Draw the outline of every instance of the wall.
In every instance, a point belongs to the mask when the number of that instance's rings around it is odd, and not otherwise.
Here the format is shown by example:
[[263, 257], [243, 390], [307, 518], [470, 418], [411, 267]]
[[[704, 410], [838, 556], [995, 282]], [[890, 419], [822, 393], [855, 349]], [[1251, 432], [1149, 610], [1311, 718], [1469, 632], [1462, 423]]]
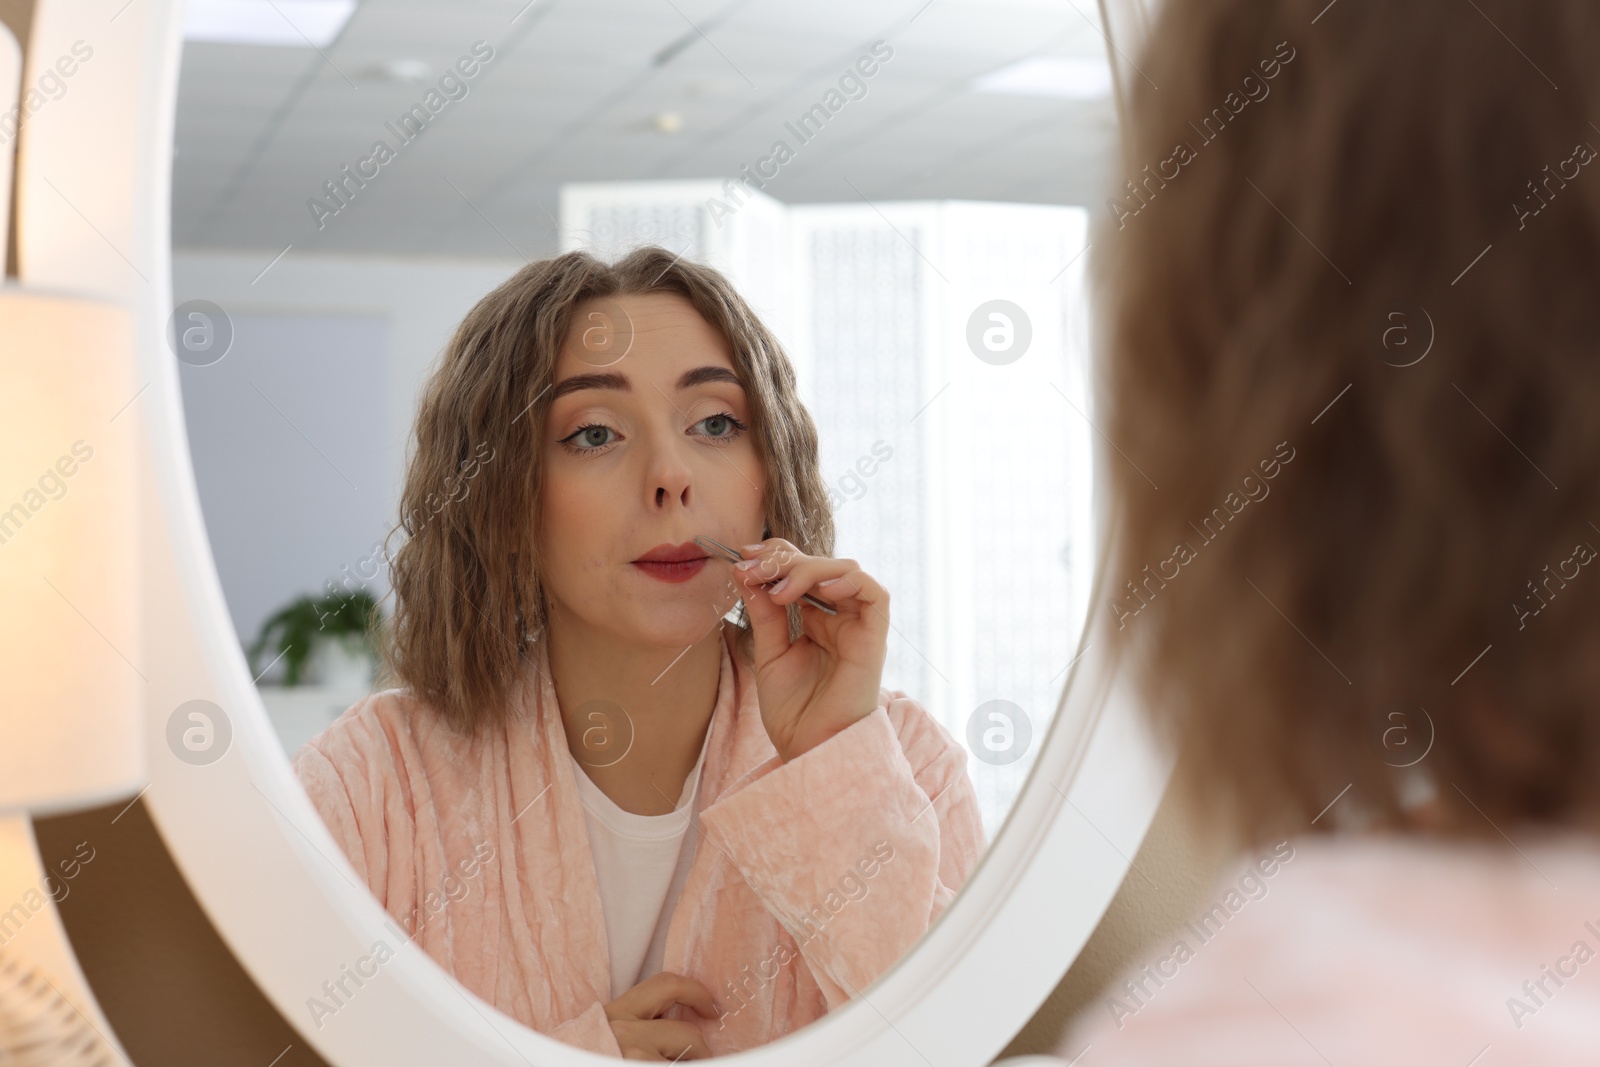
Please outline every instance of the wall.
[[[174, 255], [174, 303], [187, 324], [190, 301], [206, 300], [223, 310], [225, 320], [210, 312], [214, 330], [232, 333], [231, 349], [214, 363], [179, 366], [187, 429], [207, 530], [238, 638], [248, 647], [265, 618], [297, 594], [322, 595], [328, 583], [348, 580], [380, 600], [388, 593], [387, 573], [372, 568], [398, 509], [407, 445], [422, 380], [471, 305], [522, 265], [516, 262], [287, 256], [273, 264], [271, 253], [178, 253]], [[273, 655], [265, 653], [257, 669], [268, 667]]]
[[[235, 311], [229, 316], [234, 335], [230, 351], [216, 363], [179, 366], [185, 423], [206, 532], [237, 635], [247, 648], [267, 618], [296, 595], [324, 596], [327, 584], [344, 577], [381, 599], [387, 592], [387, 573], [364, 564], [387, 534], [394, 513], [403, 440], [389, 433], [389, 412], [379, 400], [388, 393], [388, 318], [373, 314], [254, 314]], [[266, 649], [253, 675], [266, 668], [278, 653]]]
[[488, 261], [441, 258], [301, 256], [291, 252], [262, 273], [272, 260], [274, 252], [219, 253], [173, 250], [173, 287], [175, 304], [198, 298], [211, 300], [226, 311], [373, 315], [386, 318], [390, 325], [389, 388], [369, 399], [381, 405], [395, 439], [409, 430], [415, 398], [413, 388], [446, 343], [455, 326], [475, 302], [523, 265], [518, 260]]

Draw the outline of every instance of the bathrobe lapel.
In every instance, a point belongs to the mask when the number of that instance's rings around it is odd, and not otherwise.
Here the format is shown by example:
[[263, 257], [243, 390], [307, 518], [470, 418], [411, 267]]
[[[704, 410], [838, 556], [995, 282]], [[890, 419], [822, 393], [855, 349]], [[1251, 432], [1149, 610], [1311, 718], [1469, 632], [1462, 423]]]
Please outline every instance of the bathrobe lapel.
[[[746, 786], [781, 764], [761, 717], [752, 663], [735, 652], [736, 627], [725, 626], [719, 697], [695, 812], [695, 853], [677, 908], [669, 925], [662, 969], [691, 976], [703, 982], [727, 1012], [738, 999], [734, 986], [763, 961], [786, 935], [749, 885], [731, 857], [699, 828], [699, 815], [722, 798]], [[674, 1006], [667, 1016], [700, 1023], [715, 1056], [754, 1046], [769, 1038], [775, 1027], [774, 1012], [788, 1012], [795, 998], [808, 992], [790, 980], [771, 985], [756, 1005], [720, 1019], [703, 1019], [687, 1007]]]
[[522, 846], [529, 857], [549, 857], [542, 865], [561, 869], [557, 906], [559, 921], [535, 933], [553, 975], [563, 975], [563, 980], [551, 983], [558, 1008], [556, 1018], [572, 1018], [594, 1002], [608, 1003], [611, 999], [610, 952], [593, 854], [575, 777], [580, 771], [573, 765], [550, 672], [546, 643], [539, 641], [537, 664], [536, 736], [542, 738], [537, 757], [543, 780], [536, 788], [549, 791], [537, 801], [532, 797], [519, 801], [529, 809], [513, 818], [518, 826], [524, 825]]
[[695, 851], [676, 909], [668, 927], [662, 969], [699, 978], [711, 984], [698, 968], [719, 913], [718, 900], [724, 900], [742, 877], [700, 829], [698, 814], [722, 795], [745, 780], [776, 752], [762, 724], [752, 675], [734, 664], [733, 642], [738, 630], [725, 624], [718, 695], [691, 830]]
[[[606, 1004], [611, 998], [610, 953], [593, 854], [575, 775], [582, 772], [573, 765], [551, 677], [546, 646], [540, 641], [537, 664], [536, 736], [543, 738], [538, 757], [544, 783], [554, 785], [540, 801], [519, 800], [530, 808], [516, 819], [528, 856], [561, 856], [565, 873], [559, 926], [535, 933], [551, 960], [566, 959], [573, 981], [556, 989], [560, 1017], [571, 1017], [596, 1000]], [[695, 814], [778, 758], [761, 720], [752, 673], [743, 665], [735, 665], [733, 650], [737, 627], [724, 623], [717, 695], [695, 808]], [[667, 932], [662, 966], [665, 971], [700, 977], [709, 943], [724, 910], [717, 901], [748, 900], [740, 873], [700, 831], [697, 818], [688, 830], [696, 850]]]

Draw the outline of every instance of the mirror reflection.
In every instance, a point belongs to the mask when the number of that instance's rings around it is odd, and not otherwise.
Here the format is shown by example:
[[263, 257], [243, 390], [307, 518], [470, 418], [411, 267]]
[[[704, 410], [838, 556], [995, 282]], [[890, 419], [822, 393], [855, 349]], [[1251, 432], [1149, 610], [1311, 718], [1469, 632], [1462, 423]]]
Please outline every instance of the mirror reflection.
[[1105, 43], [1095, 10], [1041, 3], [710, 4], [190, 0], [185, 32], [174, 167], [174, 348], [203, 514], [232, 619], [282, 750], [338, 846], [394, 922], [371, 956], [307, 996], [304, 1024], [324, 1028], [409, 938], [464, 986], [521, 1023], [579, 1047], [630, 1058], [693, 1059], [750, 1048], [796, 1030], [870, 990], [945, 912], [1005, 820], [1050, 726], [1086, 610], [1091, 544], [1091, 423], [1083, 272], [1087, 217], [1115, 137]]

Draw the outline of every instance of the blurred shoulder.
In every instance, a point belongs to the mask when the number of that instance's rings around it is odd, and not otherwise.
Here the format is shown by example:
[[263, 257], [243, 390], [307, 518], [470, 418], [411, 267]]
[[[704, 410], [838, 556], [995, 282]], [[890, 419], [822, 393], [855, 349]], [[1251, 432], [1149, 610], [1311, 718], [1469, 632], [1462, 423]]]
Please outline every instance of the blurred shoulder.
[[1572, 978], [1578, 955], [1592, 959], [1600, 945], [1600, 925], [1583, 908], [1600, 893], [1600, 847], [1589, 837], [1516, 831], [1518, 846], [1391, 835], [1310, 835], [1256, 848], [1228, 863], [1192, 917], [1162, 935], [1087, 1006], [1059, 1050], [1069, 1058], [1093, 1044], [1098, 1062], [1109, 1064], [1183, 1063], [1237, 1067], [1313, 1061], [1307, 1040], [1329, 1061], [1391, 1065], [1417, 1063], [1447, 1048], [1465, 1063], [1487, 1045], [1518, 1045], [1544, 1065], [1592, 1062], [1565, 1037], [1580, 1020], [1600, 1017], [1600, 985], [1571, 983], [1556, 996], [1521, 1003], [1525, 981], [1539, 981], [1546, 963]]

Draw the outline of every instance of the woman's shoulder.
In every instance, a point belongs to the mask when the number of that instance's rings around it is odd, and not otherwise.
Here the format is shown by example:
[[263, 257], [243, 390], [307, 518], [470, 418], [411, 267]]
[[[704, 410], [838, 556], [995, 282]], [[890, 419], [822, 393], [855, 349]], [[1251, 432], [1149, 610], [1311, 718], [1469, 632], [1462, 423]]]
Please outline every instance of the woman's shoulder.
[[396, 687], [376, 691], [357, 700], [295, 753], [293, 761], [297, 768], [318, 754], [340, 770], [376, 769], [387, 770], [427, 761], [435, 753], [453, 759], [464, 740], [455, 736], [426, 702], [405, 688]]
[[1600, 848], [1592, 837], [1519, 835], [1519, 845], [1438, 841], [1389, 834], [1297, 838], [1259, 849], [1227, 865], [1200, 909], [1175, 929], [1153, 939], [1151, 949], [1088, 1006], [1059, 1051], [1069, 1059], [1091, 1043], [1101, 1063], [1267, 1064], [1308, 1054], [1307, 1041], [1332, 1062], [1413, 1064], [1433, 1055], [1468, 1062], [1488, 1044], [1517, 1044], [1549, 1065], [1585, 1062], [1560, 1036], [1581, 1019], [1600, 1017], [1600, 985], [1573, 982], [1565, 991], [1544, 975], [1552, 967], [1569, 979], [1600, 950], [1600, 914], [1586, 914], [1583, 902], [1600, 899]]

